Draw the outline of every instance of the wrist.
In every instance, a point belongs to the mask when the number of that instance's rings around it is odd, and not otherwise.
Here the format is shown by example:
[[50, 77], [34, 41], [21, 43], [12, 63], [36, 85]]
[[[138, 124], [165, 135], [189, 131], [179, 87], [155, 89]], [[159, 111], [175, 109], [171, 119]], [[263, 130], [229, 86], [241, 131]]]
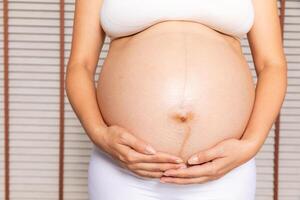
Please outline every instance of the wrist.
[[244, 144], [243, 145], [245, 148], [244, 147], [245, 155], [247, 155], [247, 159], [249, 159], [253, 157], [257, 154], [260, 149], [262, 145], [259, 141], [253, 139], [245, 138], [241, 138], [241, 140]]
[[91, 141], [97, 146], [103, 149], [105, 148], [105, 138], [107, 131], [107, 126], [99, 126], [95, 128], [94, 128], [92, 132], [92, 133], [89, 134]]

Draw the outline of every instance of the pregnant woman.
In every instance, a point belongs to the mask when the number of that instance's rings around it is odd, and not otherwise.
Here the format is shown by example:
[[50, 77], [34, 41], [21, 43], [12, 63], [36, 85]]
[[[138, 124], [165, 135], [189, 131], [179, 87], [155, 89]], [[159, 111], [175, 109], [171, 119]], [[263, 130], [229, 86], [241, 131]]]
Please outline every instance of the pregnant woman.
[[[226, 1], [212, 0], [208, 1], [192, 0], [76, 0], [71, 54], [68, 63], [66, 81], [66, 91], [72, 107], [93, 144], [89, 165], [88, 182], [89, 199], [98, 200], [255, 200], [256, 174], [255, 156], [263, 144], [283, 102], [286, 90], [286, 62], [283, 49], [276, 0], [230, 0]], [[250, 70], [241, 48], [241, 38], [247, 34], [258, 80], [255, 88]], [[110, 38], [110, 45], [96, 86], [94, 80], [95, 71], [106, 35]]]

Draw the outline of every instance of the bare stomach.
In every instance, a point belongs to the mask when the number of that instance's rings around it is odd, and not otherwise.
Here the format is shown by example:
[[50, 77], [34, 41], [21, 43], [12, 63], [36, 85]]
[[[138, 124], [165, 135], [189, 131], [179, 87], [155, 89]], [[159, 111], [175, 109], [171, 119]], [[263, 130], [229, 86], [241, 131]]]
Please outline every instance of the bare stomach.
[[245, 129], [251, 113], [254, 102], [255, 91], [251, 74], [246, 61], [241, 51], [239, 42], [231, 37], [215, 31], [203, 25], [192, 22], [172, 21], [166, 21], [155, 25], [135, 35], [118, 39], [111, 42], [110, 48], [99, 77], [97, 89], [97, 97], [102, 116], [107, 125], [118, 125], [123, 127], [139, 138], [149, 143], [157, 150], [180, 156], [186, 161], [190, 156], [198, 151], [208, 148], [227, 138], [240, 138]]

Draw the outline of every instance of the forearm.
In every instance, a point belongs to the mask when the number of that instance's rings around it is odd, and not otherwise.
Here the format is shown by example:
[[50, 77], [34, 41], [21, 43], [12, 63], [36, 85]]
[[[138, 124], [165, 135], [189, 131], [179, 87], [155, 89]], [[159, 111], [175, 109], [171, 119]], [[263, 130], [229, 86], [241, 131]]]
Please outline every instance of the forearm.
[[88, 69], [77, 64], [79, 66], [73, 66], [68, 68], [66, 79], [66, 92], [70, 103], [82, 126], [89, 137], [93, 143], [97, 144], [101, 141], [102, 133], [103, 135], [103, 130], [107, 127], [101, 115], [100, 110], [98, 106], [96, 94], [96, 90], [94, 82], [94, 76]]
[[251, 141], [255, 148], [253, 148], [252, 152], [254, 156], [262, 146], [265, 141], [272, 126], [275, 121], [284, 100], [286, 91], [287, 83], [286, 65], [275, 67], [265, 67], [258, 75], [256, 90], [255, 101], [251, 116], [249, 120], [245, 131], [241, 139]]

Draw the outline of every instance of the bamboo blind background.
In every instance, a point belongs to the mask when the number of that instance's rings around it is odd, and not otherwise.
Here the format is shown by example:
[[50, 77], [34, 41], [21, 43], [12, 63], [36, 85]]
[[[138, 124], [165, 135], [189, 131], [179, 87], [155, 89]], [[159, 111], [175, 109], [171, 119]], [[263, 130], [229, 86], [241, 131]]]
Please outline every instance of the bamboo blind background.
[[[61, 96], [61, 78], [60, 66], [66, 67], [70, 51], [74, 9], [74, 0], [8, 0], [8, 27], [4, 22], [4, 1], [0, 1], [0, 34], [1, 38], [0, 43], [2, 50], [0, 54], [0, 97], [1, 117], [0, 128], [0, 199], [8, 198], [5, 188], [5, 148], [4, 137], [5, 129], [4, 94], [5, 72], [4, 67], [8, 66], [8, 81], [9, 141], [9, 199], [14, 200], [50, 200], [60, 199], [81, 200], [88, 199], [87, 190], [87, 169], [92, 145], [71, 108], [65, 94]], [[280, 200], [300, 200], [300, 0], [286, 0], [285, 7], [284, 44], [288, 62], [288, 92], [281, 111], [279, 155], [279, 187], [278, 194]], [[269, 200], [274, 199], [274, 127], [273, 127], [266, 142], [257, 156], [257, 200]], [[250, 51], [246, 38], [242, 42], [244, 52], [256, 83], [256, 78]], [[106, 38], [99, 60], [95, 81], [96, 81], [108, 49], [110, 40]], [[63, 153], [64, 157], [60, 157], [59, 144], [64, 146]], [[64, 138], [60, 138], [60, 125], [62, 125]], [[8, 40], [5, 39], [5, 28], [8, 28]], [[5, 54], [5, 41], [8, 42], [8, 50]], [[9, 65], [5, 65], [5, 56], [7, 56]], [[61, 97], [64, 101], [63, 108], [60, 104]], [[64, 160], [63, 165], [59, 165], [59, 159]], [[60, 31], [64, 31], [64, 35], [60, 35]], [[64, 143], [60, 143], [60, 139], [64, 139]], [[279, 9], [282, 6], [278, 0]], [[60, 174], [60, 167], [64, 169]], [[65, 117], [61, 120], [61, 114]], [[63, 175], [61, 180], [59, 175]]]

